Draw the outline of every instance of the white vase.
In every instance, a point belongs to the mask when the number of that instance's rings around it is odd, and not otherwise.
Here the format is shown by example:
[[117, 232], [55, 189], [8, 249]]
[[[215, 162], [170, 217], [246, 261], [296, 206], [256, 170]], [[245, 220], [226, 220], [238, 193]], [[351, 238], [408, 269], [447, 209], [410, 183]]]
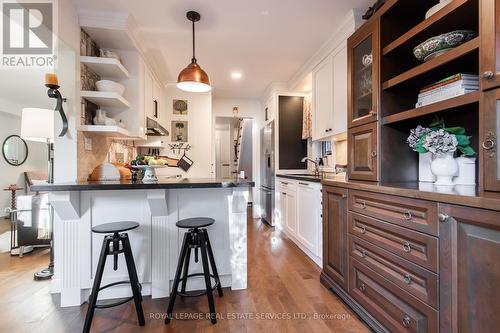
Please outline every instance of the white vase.
[[434, 6], [432, 7], [426, 12], [425, 17], [426, 19], [433, 15], [448, 4], [453, 0], [440, 0], [440, 2]]
[[448, 153], [444, 154], [436, 154], [431, 164], [431, 168], [432, 172], [436, 177], [435, 185], [439, 185], [454, 186], [453, 177], [457, 175], [458, 169], [458, 165], [457, 161], [453, 158], [453, 153]]
[[94, 126], [95, 125], [105, 125], [106, 117], [107, 119], [106, 111], [102, 110], [103, 109], [100, 109], [96, 110], [96, 115], [93, 119]]
[[454, 180], [454, 184], [461, 185], [476, 185], [476, 157], [469, 157], [461, 156], [456, 159], [458, 164], [458, 176]]
[[419, 154], [419, 169], [418, 173], [419, 177], [419, 182], [433, 182], [437, 179], [436, 178], [432, 172], [431, 169], [432, 157], [432, 153], [427, 152], [429, 153]]

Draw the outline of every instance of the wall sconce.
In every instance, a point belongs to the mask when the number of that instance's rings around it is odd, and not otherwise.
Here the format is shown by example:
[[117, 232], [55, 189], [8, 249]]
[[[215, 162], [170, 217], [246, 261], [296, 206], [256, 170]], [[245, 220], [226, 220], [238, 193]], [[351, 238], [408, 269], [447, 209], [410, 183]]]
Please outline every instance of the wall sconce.
[[45, 85], [48, 89], [48, 97], [57, 99], [57, 103], [54, 111], [58, 111], [61, 117], [63, 127], [59, 136], [60, 137], [64, 136], [68, 130], [68, 123], [67, 118], [64, 112], [63, 106], [63, 102], [67, 102], [67, 99], [62, 97], [62, 96], [58, 89], [60, 88], [58, 82], [57, 75], [52, 73], [45, 74]]
[[233, 107], [233, 111], [232, 109], [233, 115], [235, 117], [237, 117], [239, 110], [239, 108], [237, 107]]

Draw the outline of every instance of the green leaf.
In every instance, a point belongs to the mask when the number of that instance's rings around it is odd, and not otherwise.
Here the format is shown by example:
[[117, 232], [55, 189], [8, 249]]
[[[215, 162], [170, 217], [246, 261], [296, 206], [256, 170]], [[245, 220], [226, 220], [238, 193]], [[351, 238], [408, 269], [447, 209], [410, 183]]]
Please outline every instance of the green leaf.
[[438, 128], [436, 129], [443, 128], [444, 128], [444, 119], [442, 118], [440, 118], [436, 115], [433, 120], [429, 127], [434, 128]]
[[472, 147], [471, 146], [467, 146], [465, 147], [459, 146], [458, 148], [462, 153], [465, 156], [474, 156], [476, 153]]
[[455, 135], [457, 139], [459, 147], [460, 146], [465, 147], [469, 145], [470, 143], [470, 137], [465, 135]]
[[444, 128], [444, 130], [451, 134], [460, 135], [466, 134], [465, 133], [465, 129], [462, 127], [450, 127], [448, 128]]
[[415, 146], [415, 151], [417, 151], [419, 153], [426, 153], [429, 151], [422, 145], [424, 145], [426, 137], [426, 135], [422, 135], [419, 139]]

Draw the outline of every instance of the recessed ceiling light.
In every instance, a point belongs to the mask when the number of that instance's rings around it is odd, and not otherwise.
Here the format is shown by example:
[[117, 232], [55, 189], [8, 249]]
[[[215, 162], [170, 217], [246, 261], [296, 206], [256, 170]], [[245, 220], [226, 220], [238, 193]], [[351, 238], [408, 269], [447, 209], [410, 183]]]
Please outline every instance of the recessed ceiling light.
[[260, 15], [265, 16], [269, 15], [269, 10], [262, 10], [260, 13]]
[[235, 80], [238, 80], [242, 78], [242, 73], [240, 72], [232, 72], [231, 74], [231, 78]]

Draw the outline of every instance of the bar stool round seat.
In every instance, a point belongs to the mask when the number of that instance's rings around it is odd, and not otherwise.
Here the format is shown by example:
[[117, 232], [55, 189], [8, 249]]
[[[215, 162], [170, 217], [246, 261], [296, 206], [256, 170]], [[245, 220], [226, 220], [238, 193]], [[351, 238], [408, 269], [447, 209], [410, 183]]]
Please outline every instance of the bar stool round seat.
[[211, 225], [214, 224], [215, 220], [211, 218], [203, 217], [196, 217], [194, 218], [189, 218], [181, 220], [180, 220], [176, 223], [176, 227], [189, 229], [206, 227]]
[[127, 221], [121, 221], [119, 222], [115, 222], [102, 224], [92, 227], [92, 231], [96, 233], [107, 233], [105, 234], [122, 232], [132, 230], [138, 227], [139, 227], [139, 223], [135, 222]]

